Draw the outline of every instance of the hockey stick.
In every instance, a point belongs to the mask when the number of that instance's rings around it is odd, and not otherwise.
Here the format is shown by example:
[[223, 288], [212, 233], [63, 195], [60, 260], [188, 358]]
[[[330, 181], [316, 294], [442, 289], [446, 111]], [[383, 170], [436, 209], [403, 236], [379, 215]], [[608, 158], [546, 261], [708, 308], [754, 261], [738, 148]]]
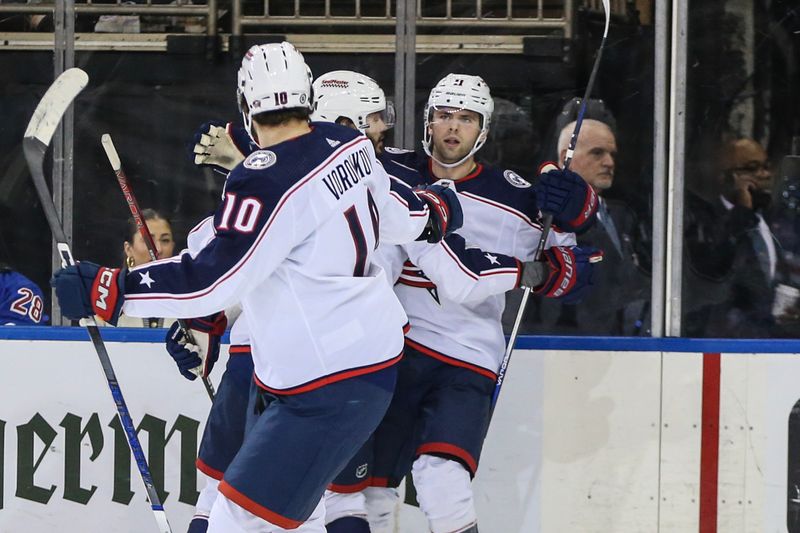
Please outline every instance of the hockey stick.
[[[44, 176], [44, 157], [53, 135], [61, 119], [74, 99], [88, 83], [88, 75], [79, 68], [72, 68], [61, 74], [47, 91], [34, 112], [23, 139], [23, 149], [37, 192], [55, 241], [63, 266], [76, 264], [73, 257]], [[160, 533], [172, 533], [167, 517], [154, 486], [149, 468], [107, 351], [97, 326], [93, 318], [88, 318], [86, 327], [99, 359], [128, 442], [145, 486]]]
[[[564, 169], [568, 169], [572, 160], [586, 109], [587, 102], [591, 94], [607, 38], [610, 21], [610, 9], [609, 0], [602, 0], [605, 16], [605, 26], [603, 35], [584, 94], [577, 117], [575, 126], [570, 139], [566, 153], [564, 164]], [[526, 309], [531, 289], [526, 287], [524, 291], [501, 365], [498, 371], [498, 376], [492, 400], [492, 410], [495, 405], [501, 389], [512, 353]], [[538, 259], [542, 256], [552, 225], [552, 215], [546, 213], [543, 217], [543, 226], [534, 257]]]
[[[101, 142], [110, 163], [116, 175], [118, 183], [128, 205], [135, 222], [148, 250], [151, 260], [155, 261], [159, 258], [154, 241], [144, 221], [136, 198], [121, 164], [121, 160], [109, 134], [102, 134]], [[214, 387], [207, 376], [200, 376], [203, 384], [210, 399], [213, 403], [215, 395]], [[178, 323], [188, 343], [195, 343], [191, 333], [184, 320], [178, 318]]]

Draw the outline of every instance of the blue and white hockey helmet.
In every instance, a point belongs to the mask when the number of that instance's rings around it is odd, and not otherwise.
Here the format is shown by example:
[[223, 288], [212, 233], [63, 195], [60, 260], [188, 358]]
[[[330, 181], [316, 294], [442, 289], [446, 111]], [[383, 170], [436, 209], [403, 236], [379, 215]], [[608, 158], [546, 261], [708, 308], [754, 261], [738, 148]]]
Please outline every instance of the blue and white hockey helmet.
[[494, 103], [488, 85], [480, 76], [450, 73], [438, 82], [431, 91], [424, 109], [424, 132], [423, 147], [427, 155], [431, 157], [431, 140], [429, 124], [431, 124], [434, 111], [440, 108], [446, 108], [458, 110], [468, 110], [478, 113], [481, 118], [481, 130], [471, 151], [460, 161], [450, 164], [439, 163], [446, 167], [455, 167], [476, 153], [485, 143], [487, 139], [494, 107]]
[[334, 122], [341, 117], [347, 118], [353, 122], [359, 130], [363, 131], [369, 127], [367, 117], [372, 113], [381, 112], [381, 117], [387, 128], [393, 127], [395, 120], [394, 108], [391, 102], [386, 100], [384, 92], [374, 79], [356, 72], [344, 70], [338, 70], [329, 72], [318, 77], [313, 84], [314, 100], [311, 117], [313, 121]]
[[252, 134], [252, 117], [261, 113], [293, 108], [312, 108], [312, 74], [302, 55], [290, 42], [285, 42], [256, 45], [250, 48], [244, 56], [238, 73], [237, 98], [246, 128]]

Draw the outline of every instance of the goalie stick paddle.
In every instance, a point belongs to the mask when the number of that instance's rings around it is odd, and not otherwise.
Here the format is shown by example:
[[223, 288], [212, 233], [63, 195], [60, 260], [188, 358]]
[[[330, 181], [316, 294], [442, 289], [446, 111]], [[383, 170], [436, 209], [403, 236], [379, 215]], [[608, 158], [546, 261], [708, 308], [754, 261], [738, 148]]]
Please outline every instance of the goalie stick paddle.
[[[122, 167], [121, 160], [109, 134], [102, 134], [101, 143], [117, 178], [118, 183], [128, 205], [137, 227], [145, 243], [152, 261], [156, 261], [158, 257], [156, 246], [143, 218], [137, 201], [128, 179]], [[210, 399], [213, 403], [215, 395], [214, 387], [207, 376], [200, 375], [203, 384]], [[194, 340], [188, 327], [183, 319], [177, 320], [187, 342], [195, 344]]]
[[[59, 123], [74, 99], [88, 83], [88, 75], [80, 69], [72, 68], [61, 74], [47, 91], [34, 112], [23, 139], [23, 150], [41, 203], [56, 243], [63, 266], [76, 264], [73, 257], [44, 176], [44, 157], [51, 140]], [[160, 533], [171, 533], [171, 529], [153, 482], [148, 465], [106, 348], [94, 319], [90, 317], [86, 322], [86, 327], [99, 359], [129, 445], [134, 457], [145, 487]]]
[[[591, 94], [607, 38], [610, 21], [610, 9], [609, 0], [602, 0], [605, 16], [605, 25], [603, 34], [578, 113], [575, 126], [570, 139], [566, 153], [564, 164], [564, 169], [569, 169], [574, 153], [584, 116], [588, 99]], [[513, 349], [518, 335], [520, 326], [524, 316], [531, 289], [526, 287], [523, 292], [520, 304], [501, 365], [498, 371], [498, 375], [492, 401], [492, 411], [496, 404], [505, 376]], [[536, 248], [534, 258], [538, 260], [542, 256], [552, 225], [552, 215], [546, 213], [543, 217], [543, 225], [540, 238]]]

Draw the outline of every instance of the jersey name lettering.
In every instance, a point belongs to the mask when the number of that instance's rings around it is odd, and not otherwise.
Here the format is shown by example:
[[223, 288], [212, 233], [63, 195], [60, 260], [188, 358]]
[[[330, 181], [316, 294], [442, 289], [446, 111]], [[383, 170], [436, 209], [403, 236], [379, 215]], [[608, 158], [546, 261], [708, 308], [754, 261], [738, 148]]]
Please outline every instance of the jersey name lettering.
[[337, 164], [322, 180], [333, 196], [338, 200], [344, 192], [348, 190], [366, 176], [372, 173], [372, 167], [369, 155], [366, 148], [361, 149], [347, 156], [344, 162]]

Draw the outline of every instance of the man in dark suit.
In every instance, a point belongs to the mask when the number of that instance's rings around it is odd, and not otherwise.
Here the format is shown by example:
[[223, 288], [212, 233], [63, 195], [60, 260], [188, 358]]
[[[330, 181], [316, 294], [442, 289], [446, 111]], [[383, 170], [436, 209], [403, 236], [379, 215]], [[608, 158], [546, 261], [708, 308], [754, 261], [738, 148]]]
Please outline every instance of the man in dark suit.
[[781, 246], [770, 230], [766, 217], [772, 196], [773, 176], [766, 152], [758, 142], [746, 138], [726, 141], [719, 152], [714, 194], [707, 200], [690, 191], [686, 196], [684, 229], [686, 250], [683, 298], [684, 305], [683, 332], [684, 336], [758, 338], [779, 335], [772, 312], [775, 288], [785, 277]]
[[[623, 202], [604, 198], [604, 193], [613, 185], [617, 150], [616, 139], [612, 130], [605, 122], [586, 118], [582, 124], [579, 138], [570, 168], [581, 175], [597, 193], [600, 199], [597, 222], [586, 232], [577, 236], [578, 244], [593, 246], [604, 250], [604, 260], [594, 268], [592, 292], [578, 304], [563, 304], [559, 301], [546, 301], [539, 299], [531, 307], [525, 330], [536, 333], [594, 335], [646, 335], [649, 328], [649, 300], [650, 292], [649, 277], [640, 264], [639, 257], [635, 251], [635, 243], [639, 226], [634, 212]], [[558, 144], [559, 163], [563, 165], [575, 121], [565, 125], [560, 132]]]

